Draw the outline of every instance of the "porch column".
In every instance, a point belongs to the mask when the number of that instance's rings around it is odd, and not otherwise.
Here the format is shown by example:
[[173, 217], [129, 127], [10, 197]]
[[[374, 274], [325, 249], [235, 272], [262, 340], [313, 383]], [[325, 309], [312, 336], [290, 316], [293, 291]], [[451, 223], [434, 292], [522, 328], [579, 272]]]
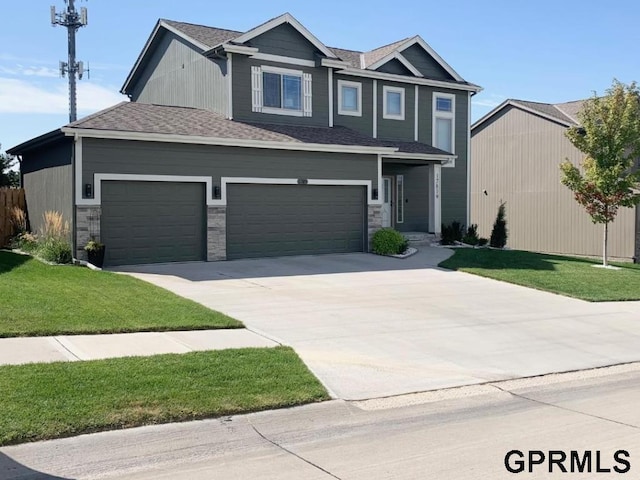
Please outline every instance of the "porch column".
[[433, 164], [430, 170], [429, 179], [429, 229], [431, 233], [437, 234], [441, 234], [441, 225], [442, 221], [441, 212], [441, 164]]

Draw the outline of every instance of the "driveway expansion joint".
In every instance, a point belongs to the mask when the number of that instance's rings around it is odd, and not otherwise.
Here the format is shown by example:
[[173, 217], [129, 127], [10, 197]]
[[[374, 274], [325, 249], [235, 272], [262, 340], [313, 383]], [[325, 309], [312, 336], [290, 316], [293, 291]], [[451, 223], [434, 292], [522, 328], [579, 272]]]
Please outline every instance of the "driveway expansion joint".
[[536, 399], [528, 397], [524, 395], [518, 394], [494, 384], [488, 384], [498, 390], [514, 397], [535, 403], [541, 405], [547, 406], [569, 412], [578, 414], [623, 426], [629, 427], [633, 429], [640, 430], [640, 426], [634, 425], [593, 414], [570, 408]]
[[341, 478], [335, 475], [327, 470], [305, 458], [299, 455], [276, 442], [277, 441], [272, 440], [263, 434], [248, 420], [248, 422], [252, 429], [263, 439], [277, 448], [297, 458], [311, 466], [334, 478], [338, 480], [342, 480]]

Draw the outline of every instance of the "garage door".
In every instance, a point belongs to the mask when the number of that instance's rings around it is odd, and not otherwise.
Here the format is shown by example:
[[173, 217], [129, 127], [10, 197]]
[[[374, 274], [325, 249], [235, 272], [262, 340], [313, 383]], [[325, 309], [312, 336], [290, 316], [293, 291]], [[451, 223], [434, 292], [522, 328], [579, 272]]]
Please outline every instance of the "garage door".
[[133, 264], [205, 260], [206, 213], [204, 184], [197, 183], [145, 182], [102, 181], [102, 192], [101, 240], [106, 246], [105, 265], [111, 266]]
[[295, 255], [353, 252], [362, 252], [365, 246], [365, 187], [355, 186], [266, 185], [265, 185], [233, 184], [227, 186], [227, 259]]

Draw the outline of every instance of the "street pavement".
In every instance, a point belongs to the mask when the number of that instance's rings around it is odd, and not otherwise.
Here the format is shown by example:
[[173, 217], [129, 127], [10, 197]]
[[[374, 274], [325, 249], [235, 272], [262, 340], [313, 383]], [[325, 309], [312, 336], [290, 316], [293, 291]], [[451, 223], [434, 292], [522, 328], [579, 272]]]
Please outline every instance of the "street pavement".
[[[358, 402], [333, 401], [295, 408], [203, 421], [155, 426], [87, 435], [66, 439], [0, 448], [0, 480], [49, 479], [206, 480], [213, 479], [335, 479], [348, 480], [393, 479], [447, 479], [580, 478], [638, 478], [640, 463], [640, 364], [458, 388], [449, 390]], [[583, 460], [588, 451], [592, 461], [582, 474], [563, 473], [557, 464], [548, 466], [549, 450], [563, 452], [570, 459], [572, 450]], [[506, 470], [505, 457], [510, 450], [520, 450], [526, 458], [532, 450], [534, 460], [540, 459], [538, 451], [545, 455], [545, 462], [518, 476]], [[616, 473], [613, 468], [625, 468], [625, 464], [616, 462], [615, 454], [628, 461], [630, 468], [628, 475]], [[507, 463], [517, 469], [518, 456], [512, 456]], [[567, 460], [561, 464], [569, 470], [572, 464]]]
[[368, 254], [349, 254], [123, 267], [118, 270], [158, 285], [242, 321], [250, 330], [293, 348], [336, 398], [358, 400], [612, 365], [640, 360], [640, 302], [591, 303], [476, 276], [437, 268], [437, 264], [452, 254], [451, 250], [421, 246], [418, 254], [403, 260]]

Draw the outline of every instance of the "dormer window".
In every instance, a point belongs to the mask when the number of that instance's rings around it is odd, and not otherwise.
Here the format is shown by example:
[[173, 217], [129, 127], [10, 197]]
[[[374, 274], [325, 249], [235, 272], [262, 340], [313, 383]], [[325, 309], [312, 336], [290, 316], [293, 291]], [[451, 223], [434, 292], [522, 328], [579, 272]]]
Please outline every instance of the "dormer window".
[[252, 66], [252, 111], [262, 113], [295, 116], [312, 116], [311, 75], [300, 71], [268, 66]]

